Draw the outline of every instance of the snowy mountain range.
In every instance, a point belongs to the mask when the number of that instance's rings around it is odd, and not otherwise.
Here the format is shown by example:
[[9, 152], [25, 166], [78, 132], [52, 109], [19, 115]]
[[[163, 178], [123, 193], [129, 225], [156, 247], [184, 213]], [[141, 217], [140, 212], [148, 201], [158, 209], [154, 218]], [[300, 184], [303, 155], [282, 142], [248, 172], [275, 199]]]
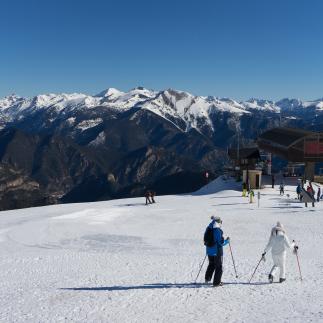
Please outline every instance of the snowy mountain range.
[[323, 130], [323, 100], [307, 101], [292, 99], [284, 99], [277, 102], [256, 99], [240, 102], [226, 98], [195, 96], [189, 93], [170, 89], [163, 91], [155, 91], [139, 87], [126, 92], [111, 88], [92, 96], [80, 93], [64, 94], [42, 94], [29, 99], [13, 95], [0, 99], [0, 208], [12, 208], [62, 202], [75, 202], [135, 196], [141, 195], [148, 188], [154, 189], [160, 194], [167, 194], [192, 191], [204, 183], [203, 174], [206, 170], [215, 175], [220, 173], [227, 161], [226, 152], [227, 147], [236, 143], [238, 136], [242, 145], [251, 143], [264, 130], [281, 125], [316, 130]]
[[184, 131], [194, 128], [202, 133], [214, 130], [214, 114], [229, 114], [238, 118], [242, 116], [259, 112], [268, 113], [295, 114], [295, 118], [305, 113], [323, 113], [323, 99], [311, 101], [302, 101], [298, 99], [283, 99], [277, 102], [260, 99], [252, 99], [241, 102], [232, 99], [209, 96], [196, 96], [186, 92], [169, 89], [164, 91], [155, 91], [139, 87], [124, 93], [112, 87], [93, 96], [80, 93], [44, 94], [29, 98], [12, 95], [0, 99], [0, 106], [1, 126], [8, 124], [21, 123], [23, 120], [42, 112], [49, 116], [43, 120], [42, 127], [47, 128], [59, 122], [65, 121], [66, 125], [83, 131], [89, 128], [94, 127], [104, 121], [100, 118], [91, 119], [87, 118], [86, 122], [73, 117], [76, 113], [87, 112], [97, 108], [104, 114], [112, 110], [116, 113], [120, 113], [134, 109], [141, 109], [148, 110], [166, 119]]

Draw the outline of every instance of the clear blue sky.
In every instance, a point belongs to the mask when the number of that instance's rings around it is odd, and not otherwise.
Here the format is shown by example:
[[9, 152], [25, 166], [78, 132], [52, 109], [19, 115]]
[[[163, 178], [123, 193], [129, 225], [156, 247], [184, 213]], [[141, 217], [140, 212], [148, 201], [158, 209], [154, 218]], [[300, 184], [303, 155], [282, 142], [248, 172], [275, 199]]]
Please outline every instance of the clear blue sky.
[[253, 97], [276, 99], [284, 97], [295, 97], [305, 99], [323, 98], [323, 1], [319, 0], [171, 0], [120, 0], [114, 1], [102, 0], [2, 0], [0, 6], [0, 97], [13, 93], [27, 96], [50, 92], [82, 92], [94, 94], [108, 87], [115, 87], [125, 91], [138, 85], [155, 89], [174, 88], [188, 91], [198, 95], [212, 95], [242, 99]]

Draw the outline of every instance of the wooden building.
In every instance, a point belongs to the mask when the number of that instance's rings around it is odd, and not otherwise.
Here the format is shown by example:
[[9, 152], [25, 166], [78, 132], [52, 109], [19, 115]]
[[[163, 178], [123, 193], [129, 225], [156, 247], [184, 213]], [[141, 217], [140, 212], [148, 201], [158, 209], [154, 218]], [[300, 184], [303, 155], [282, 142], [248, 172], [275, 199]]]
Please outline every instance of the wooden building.
[[257, 147], [247, 147], [249, 148], [232, 149], [228, 149], [228, 155], [229, 157], [232, 161], [236, 170], [240, 170], [241, 171], [249, 169], [255, 169], [257, 164], [261, 159], [259, 151]]
[[278, 156], [290, 162], [305, 163], [305, 179], [312, 181], [314, 180], [315, 170], [315, 163], [319, 162], [323, 162], [323, 132], [312, 132], [301, 129], [285, 128], [279, 127], [281, 128], [275, 128], [265, 132], [258, 138], [257, 143], [259, 148]]

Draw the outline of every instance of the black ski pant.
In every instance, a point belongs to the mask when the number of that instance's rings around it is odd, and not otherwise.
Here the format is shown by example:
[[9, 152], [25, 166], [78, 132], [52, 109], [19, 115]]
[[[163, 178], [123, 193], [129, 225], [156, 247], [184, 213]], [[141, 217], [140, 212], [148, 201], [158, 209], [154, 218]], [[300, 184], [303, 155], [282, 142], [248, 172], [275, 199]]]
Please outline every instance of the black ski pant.
[[[315, 207], [315, 203], [313, 201], [312, 203], [312, 207]], [[307, 207], [307, 202], [305, 202], [305, 207]]]
[[222, 271], [223, 273], [222, 266], [222, 256], [220, 255], [216, 255], [218, 256], [208, 256], [209, 262], [209, 264], [206, 271], [205, 278], [206, 281], [211, 281], [214, 272], [213, 286], [214, 285], [218, 285], [221, 283]]
[[149, 204], [151, 204], [152, 203], [150, 199], [150, 197], [146, 197], [146, 205]]

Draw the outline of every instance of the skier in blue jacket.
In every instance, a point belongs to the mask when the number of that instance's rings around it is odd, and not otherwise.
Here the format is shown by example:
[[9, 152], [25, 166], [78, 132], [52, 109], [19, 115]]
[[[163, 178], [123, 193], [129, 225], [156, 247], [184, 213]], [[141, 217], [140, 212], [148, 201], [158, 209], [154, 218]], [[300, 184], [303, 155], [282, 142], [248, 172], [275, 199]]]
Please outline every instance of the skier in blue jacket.
[[229, 237], [226, 239], [223, 238], [223, 232], [221, 229], [222, 221], [220, 217], [215, 217], [211, 216], [212, 221], [209, 225], [206, 230], [211, 229], [213, 232], [213, 239], [214, 244], [211, 246], [206, 246], [206, 252], [208, 256], [209, 264], [206, 271], [205, 276], [205, 282], [208, 283], [210, 282], [214, 272], [213, 286], [221, 286], [222, 284], [221, 280], [223, 269], [222, 271], [223, 251], [223, 246], [229, 243]]

